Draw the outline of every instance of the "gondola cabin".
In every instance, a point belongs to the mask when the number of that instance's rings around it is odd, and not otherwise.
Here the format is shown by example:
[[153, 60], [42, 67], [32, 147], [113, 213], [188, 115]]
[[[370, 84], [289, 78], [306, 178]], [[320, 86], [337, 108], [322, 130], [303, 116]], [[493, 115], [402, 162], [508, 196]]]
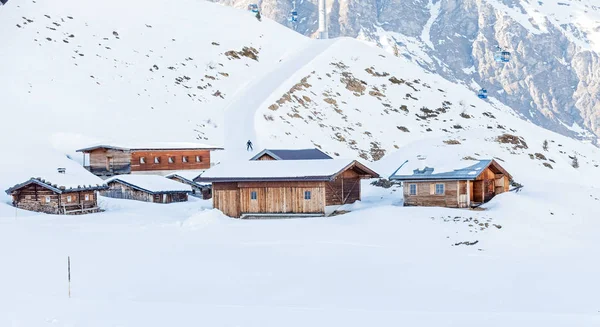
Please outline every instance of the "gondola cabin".
[[213, 189], [213, 206], [228, 216], [238, 218], [263, 217], [302, 217], [325, 216], [327, 206], [339, 206], [361, 200], [361, 180], [379, 177], [377, 173], [357, 161], [336, 159], [338, 160], [280, 160], [252, 161], [226, 164], [222, 164], [207, 171], [194, 181], [199, 182], [211, 182]]
[[478, 93], [478, 97], [482, 99], [487, 99], [488, 95], [488, 91], [487, 90], [482, 88], [483, 89], [480, 89]]
[[476, 207], [491, 200], [494, 196], [508, 191], [512, 177], [509, 173], [494, 160], [478, 160], [475, 164], [466, 162], [458, 163], [455, 168], [443, 167], [437, 173], [435, 167], [430, 167], [417, 160], [407, 160], [388, 178], [392, 181], [402, 182], [404, 201], [404, 206], [432, 206], [462, 208]]

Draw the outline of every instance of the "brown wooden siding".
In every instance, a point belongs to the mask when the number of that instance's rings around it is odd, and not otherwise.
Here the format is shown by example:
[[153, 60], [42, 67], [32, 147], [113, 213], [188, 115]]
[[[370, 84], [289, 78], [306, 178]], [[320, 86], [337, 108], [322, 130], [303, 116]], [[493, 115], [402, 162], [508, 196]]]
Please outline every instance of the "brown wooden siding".
[[145, 202], [164, 203], [183, 202], [188, 201], [188, 196], [186, 192], [166, 193], [153, 194], [146, 192], [134, 189], [127, 185], [114, 181], [109, 183], [108, 182], [109, 189], [101, 192], [102, 195], [107, 197], [141, 201]]
[[[35, 184], [32, 184], [15, 191], [12, 193], [13, 203], [16, 207], [26, 210], [51, 214], [89, 213], [98, 211], [95, 191], [91, 191], [71, 192], [60, 194], [48, 189]], [[47, 196], [50, 202], [46, 202]], [[86, 201], [86, 194], [88, 198]]]
[[[457, 181], [443, 181], [437, 182], [431, 181], [433, 182], [405, 182], [403, 188], [405, 205], [416, 206], [429, 206], [452, 207], [459, 207], [459, 186]], [[435, 184], [444, 184], [444, 194], [440, 195], [435, 194]], [[410, 195], [410, 184], [417, 184], [417, 195]]]
[[131, 162], [131, 155], [128, 151], [108, 149], [97, 149], [89, 152], [89, 163], [87, 163], [92, 173], [97, 174], [129, 173], [131, 168], [130, 166]]
[[348, 170], [344, 172], [333, 181], [326, 183], [326, 205], [337, 205], [350, 204], [361, 199], [361, 182], [359, 174], [352, 170]]
[[[213, 183], [213, 201], [214, 207], [220, 210], [225, 214], [231, 217], [239, 217], [243, 214], [277, 213], [286, 214], [324, 214], [325, 204], [325, 182], [253, 182], [251, 183]], [[310, 190], [311, 194], [310, 199], [305, 199], [305, 192]], [[251, 197], [252, 192], [256, 192], [256, 200]]]
[[[131, 155], [131, 171], [135, 172], [142, 171], [171, 170], [181, 170], [204, 169], [210, 168], [210, 150], [167, 150], [163, 151], [155, 150], [150, 150], [148, 151], [134, 151]], [[145, 164], [140, 163], [140, 159], [141, 157], [145, 158]], [[196, 162], [196, 156], [200, 157], [200, 162]], [[185, 156], [189, 160], [186, 162], [182, 161]], [[155, 163], [155, 158], [159, 158], [159, 163]], [[169, 162], [169, 158], [172, 158], [172, 163]]]
[[198, 187], [198, 186], [194, 184], [190, 184], [177, 176], [172, 176], [167, 178], [188, 185], [192, 187], [192, 196], [201, 198], [205, 200], [211, 199], [212, 197], [212, 191], [210, 186]]

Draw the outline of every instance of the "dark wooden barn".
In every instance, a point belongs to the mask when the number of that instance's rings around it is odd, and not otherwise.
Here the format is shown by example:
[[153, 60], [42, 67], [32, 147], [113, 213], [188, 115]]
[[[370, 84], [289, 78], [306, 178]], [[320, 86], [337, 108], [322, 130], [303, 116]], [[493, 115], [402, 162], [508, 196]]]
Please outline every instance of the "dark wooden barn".
[[188, 196], [192, 191], [191, 187], [164, 177], [155, 175], [124, 175], [113, 177], [107, 180], [108, 189], [101, 192], [101, 195], [107, 197], [157, 203], [164, 203], [183, 202], [188, 201]]
[[194, 179], [201, 175], [197, 173], [192, 173], [185, 171], [181, 171], [179, 172], [170, 174], [166, 176], [166, 178], [188, 185], [192, 188], [192, 193], [189, 195], [207, 200], [212, 198], [212, 187], [210, 183], [202, 183], [194, 182]]
[[33, 178], [23, 183], [14, 186], [5, 191], [12, 196], [12, 204], [16, 207], [26, 210], [51, 214], [79, 214], [92, 213], [100, 211], [97, 200], [97, 191], [104, 190], [108, 187], [104, 184], [89, 185], [55, 182], [39, 177], [41, 178]]
[[361, 199], [361, 180], [379, 177], [377, 173], [357, 161], [351, 160], [287, 160], [277, 161], [251, 161], [232, 164], [219, 165], [201, 175], [195, 182], [211, 182], [213, 186], [213, 201], [214, 207], [231, 217], [292, 216], [325, 216], [326, 207], [352, 203]]

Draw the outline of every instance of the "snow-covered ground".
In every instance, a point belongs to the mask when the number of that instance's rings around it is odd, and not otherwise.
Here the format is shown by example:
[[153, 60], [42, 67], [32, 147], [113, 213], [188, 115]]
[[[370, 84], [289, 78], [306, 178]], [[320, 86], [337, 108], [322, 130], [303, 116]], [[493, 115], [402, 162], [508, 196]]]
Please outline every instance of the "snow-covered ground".
[[[433, 208], [404, 208], [399, 188], [384, 189], [364, 183], [363, 201], [341, 208], [352, 212], [323, 219], [233, 220], [212, 209], [212, 202], [191, 198], [187, 203], [159, 204], [101, 198], [103, 213], [80, 216], [51, 216], [16, 210], [5, 193], [0, 196], [0, 326], [103, 326], [399, 326], [599, 326], [598, 277], [600, 267], [595, 260], [600, 251], [597, 235], [600, 228], [600, 153], [597, 148], [548, 131], [524, 121], [493, 99], [479, 100], [472, 90], [428, 73], [407, 60], [397, 58], [355, 40], [310, 41], [264, 18], [260, 23], [249, 13], [201, 1], [42, 0], [22, 2], [13, 0], [0, 9], [0, 80], [2, 87], [0, 186], [2, 190], [33, 177], [47, 176], [63, 166], [74, 179], [97, 180], [79, 165], [76, 149], [96, 143], [197, 142], [226, 146], [227, 150], [215, 155], [224, 163], [252, 156], [244, 148], [246, 139], [254, 140], [256, 152], [262, 147], [320, 147], [333, 156], [370, 161], [366, 165], [387, 177], [403, 162], [420, 156], [440, 170], [452, 163], [494, 158], [524, 186], [521, 192], [498, 195], [480, 211]], [[72, 299], [67, 296], [67, 256], [72, 261]]]

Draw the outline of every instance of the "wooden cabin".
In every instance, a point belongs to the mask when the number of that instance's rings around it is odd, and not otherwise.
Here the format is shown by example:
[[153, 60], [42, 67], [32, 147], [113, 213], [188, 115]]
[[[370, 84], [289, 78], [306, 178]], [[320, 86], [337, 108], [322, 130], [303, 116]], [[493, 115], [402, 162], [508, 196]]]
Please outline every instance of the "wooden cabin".
[[113, 177], [107, 180], [108, 189], [101, 192], [101, 195], [107, 197], [157, 203], [164, 203], [183, 202], [188, 201], [188, 196], [192, 191], [191, 187], [164, 177], [155, 175], [124, 175]]
[[508, 191], [512, 177], [509, 173], [494, 160], [480, 160], [476, 164], [446, 172], [435, 173], [435, 168], [429, 167], [414, 170], [409, 174], [401, 168], [409, 162], [407, 160], [389, 179], [393, 181], [401, 181], [403, 186], [404, 206], [437, 206], [442, 207], [465, 208], [475, 207], [491, 200], [494, 196]]
[[212, 197], [212, 187], [210, 183], [200, 183], [194, 182], [194, 179], [198, 177], [200, 174], [194, 172], [182, 171], [181, 172], [173, 173], [166, 176], [165, 177], [172, 180], [188, 185], [192, 188], [192, 192], [190, 195], [206, 200], [211, 199]]
[[161, 144], [152, 145], [133, 147], [125, 147], [109, 145], [99, 145], [77, 150], [83, 153], [83, 163], [84, 167], [97, 176], [109, 176], [134, 173], [144, 174], [142, 173], [152, 174], [165, 175], [175, 170], [195, 170], [200, 171], [210, 168], [211, 164], [211, 152], [217, 150], [222, 150], [222, 148], [199, 144], [177, 143]]
[[260, 152], [249, 160], [311, 160], [334, 159], [328, 155], [315, 147], [314, 149], [265, 149]]
[[195, 182], [211, 182], [213, 189], [213, 206], [229, 216], [238, 218], [277, 216], [323, 216], [327, 206], [353, 203], [361, 198], [361, 180], [379, 177], [379, 175], [364, 165], [354, 160], [269, 160], [265, 161], [252, 161], [219, 165], [197, 177]]
[[97, 200], [97, 191], [103, 190], [108, 187], [103, 183], [92, 185], [88, 185], [68, 183], [62, 183], [58, 180], [53, 181], [39, 177], [40, 178], [33, 178], [23, 183], [14, 186], [5, 191], [12, 196], [12, 203], [15, 207], [26, 210], [51, 214], [83, 214], [99, 212], [100, 211]]

